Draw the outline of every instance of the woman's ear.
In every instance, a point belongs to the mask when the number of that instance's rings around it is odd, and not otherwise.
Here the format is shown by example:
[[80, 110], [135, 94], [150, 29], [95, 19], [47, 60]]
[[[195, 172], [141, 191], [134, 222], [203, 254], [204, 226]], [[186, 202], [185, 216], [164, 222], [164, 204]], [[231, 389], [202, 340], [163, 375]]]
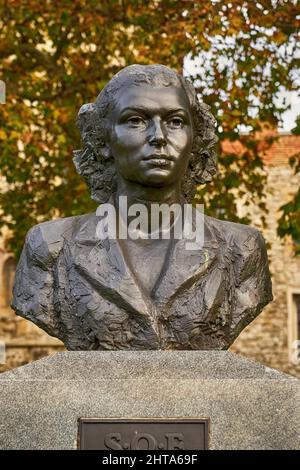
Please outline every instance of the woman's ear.
[[102, 157], [107, 160], [112, 156], [110, 150], [110, 145], [108, 143], [104, 143], [101, 150]]

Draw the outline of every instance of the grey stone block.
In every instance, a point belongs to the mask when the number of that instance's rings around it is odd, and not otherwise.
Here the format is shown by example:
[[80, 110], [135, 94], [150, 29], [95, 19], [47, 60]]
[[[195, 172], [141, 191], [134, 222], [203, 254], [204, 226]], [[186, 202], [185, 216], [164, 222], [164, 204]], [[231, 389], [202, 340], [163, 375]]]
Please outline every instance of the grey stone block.
[[210, 449], [300, 449], [300, 380], [240, 357], [227, 351], [99, 351], [95, 352], [62, 352], [0, 375], [0, 449], [76, 449], [79, 417], [115, 418], [210, 418]]

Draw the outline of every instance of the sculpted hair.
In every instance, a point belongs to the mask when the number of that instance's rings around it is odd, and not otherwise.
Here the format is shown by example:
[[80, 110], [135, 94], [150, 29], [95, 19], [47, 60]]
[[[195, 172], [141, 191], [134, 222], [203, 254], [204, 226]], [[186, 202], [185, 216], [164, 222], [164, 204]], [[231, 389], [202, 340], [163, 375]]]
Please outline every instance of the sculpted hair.
[[210, 182], [217, 169], [215, 146], [217, 139], [215, 132], [215, 120], [206, 104], [199, 102], [193, 85], [177, 73], [162, 65], [133, 65], [125, 68], [115, 75], [99, 94], [95, 102], [86, 104], [80, 108], [77, 118], [77, 124], [81, 134], [83, 145], [81, 150], [74, 151], [74, 161], [77, 171], [86, 181], [91, 191], [91, 198], [100, 203], [106, 202], [117, 187], [116, 170], [113, 158], [110, 154], [107, 143], [109, 139], [109, 111], [114, 107], [116, 97], [120, 89], [145, 83], [155, 86], [169, 86], [182, 87], [186, 91], [191, 107], [194, 131], [194, 139], [188, 169], [182, 180], [182, 192], [189, 203], [193, 201], [197, 185]]

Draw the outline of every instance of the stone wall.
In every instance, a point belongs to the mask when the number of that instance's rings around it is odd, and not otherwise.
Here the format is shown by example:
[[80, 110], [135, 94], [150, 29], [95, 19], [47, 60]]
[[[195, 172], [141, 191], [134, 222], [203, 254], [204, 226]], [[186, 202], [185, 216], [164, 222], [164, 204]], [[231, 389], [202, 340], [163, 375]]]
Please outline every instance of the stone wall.
[[[266, 241], [271, 245], [268, 251], [269, 255], [272, 278], [274, 301], [264, 309], [257, 319], [244, 330], [232, 346], [230, 350], [262, 363], [300, 377], [300, 365], [293, 364], [289, 356], [289, 350], [288, 331], [289, 327], [288, 308], [288, 289], [300, 290], [300, 257], [293, 256], [293, 244], [291, 240], [282, 241], [276, 234], [277, 221], [279, 214], [278, 208], [287, 202], [298, 189], [300, 184], [300, 175], [294, 175], [290, 167], [286, 163], [268, 167], [268, 188], [266, 204], [269, 212], [267, 218], [267, 228], [263, 230]], [[255, 225], [260, 228], [259, 218], [260, 212], [253, 207], [254, 221]]]
[[0, 308], [0, 334], [1, 352], [5, 347], [5, 360], [1, 358], [2, 354], [0, 354], [0, 372], [23, 365], [55, 352], [65, 350], [64, 346], [59, 340], [48, 335], [39, 328], [27, 320], [17, 317], [11, 309], [2, 305]]
[[0, 361], [0, 372], [8, 370], [14, 367], [20, 366], [55, 352], [65, 350], [64, 345], [58, 340], [49, 336], [39, 328], [27, 320], [17, 317], [11, 309], [2, 305], [0, 308], [0, 334], [1, 352], [5, 347], [5, 359]]

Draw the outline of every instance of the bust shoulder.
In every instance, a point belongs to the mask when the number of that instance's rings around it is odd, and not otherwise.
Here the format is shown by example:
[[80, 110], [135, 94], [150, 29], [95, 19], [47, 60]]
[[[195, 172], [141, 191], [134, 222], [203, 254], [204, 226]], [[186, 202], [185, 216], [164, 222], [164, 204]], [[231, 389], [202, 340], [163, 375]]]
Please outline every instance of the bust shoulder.
[[250, 252], [256, 249], [265, 249], [265, 243], [264, 238], [260, 231], [253, 227], [247, 225], [216, 219], [209, 216], [205, 216], [205, 220], [208, 227], [214, 234], [217, 239], [222, 240], [227, 244], [235, 248], [235, 250], [242, 251], [243, 255], [248, 251]]
[[84, 215], [76, 216], [47, 221], [34, 226], [28, 231], [25, 242], [25, 249], [30, 258], [40, 263], [47, 263], [56, 257], [60, 251], [65, 241], [66, 240], [71, 241], [76, 234], [80, 229], [89, 219], [93, 217], [93, 214], [86, 214]]
[[[257, 305], [260, 301], [265, 305], [272, 300], [272, 290], [270, 274], [268, 264], [268, 257], [264, 237], [258, 229], [242, 224], [218, 220], [209, 217], [208, 223], [217, 230], [220, 237], [225, 241], [226, 251], [232, 265], [235, 275], [235, 284], [237, 289], [241, 285], [243, 292], [252, 292], [252, 296], [257, 296]], [[249, 298], [246, 303], [251, 304]]]

